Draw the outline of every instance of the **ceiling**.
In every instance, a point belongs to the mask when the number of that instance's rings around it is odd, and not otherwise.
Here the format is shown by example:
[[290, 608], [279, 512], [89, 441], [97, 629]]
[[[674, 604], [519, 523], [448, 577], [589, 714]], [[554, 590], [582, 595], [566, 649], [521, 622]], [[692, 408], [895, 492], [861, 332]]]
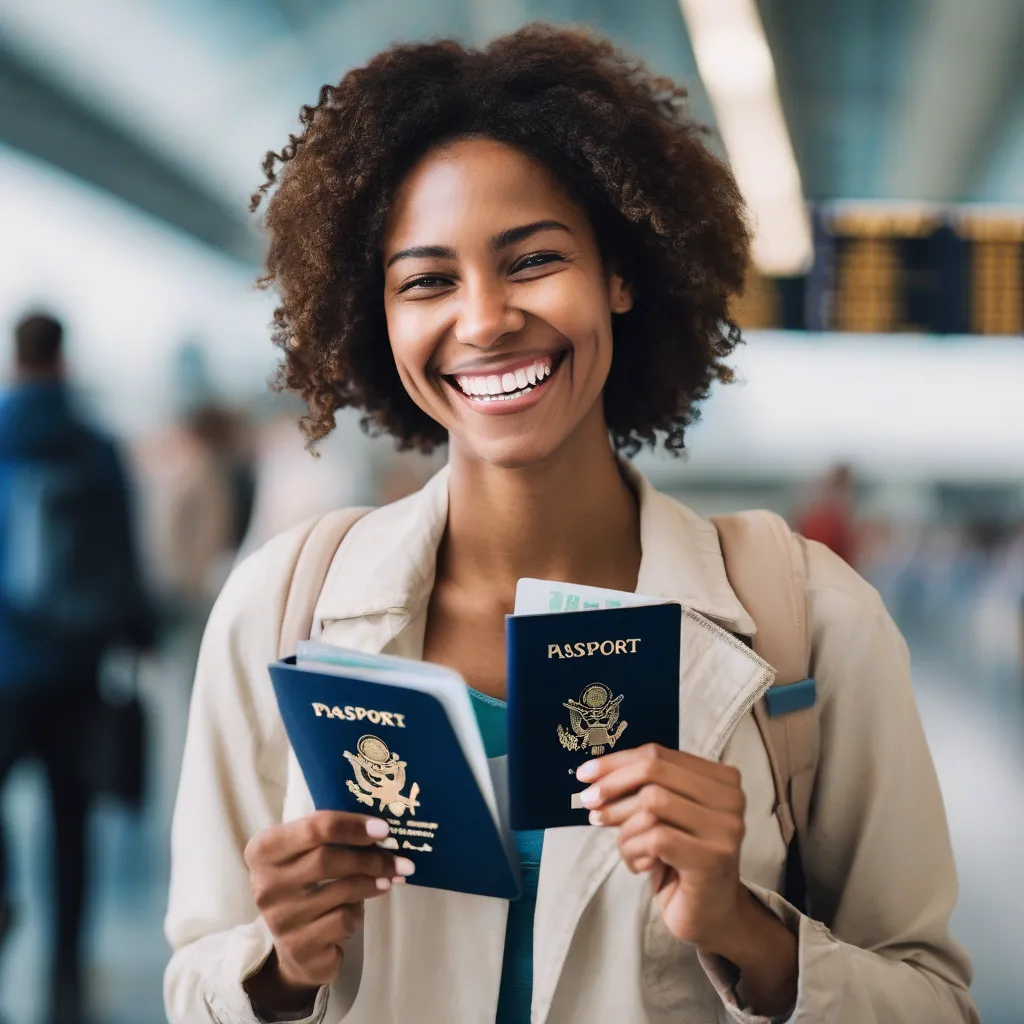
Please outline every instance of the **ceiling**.
[[[532, 19], [587, 22], [648, 60], [654, 68], [691, 84], [694, 112], [713, 124], [677, 0], [130, 0], [0, 0], [0, 142], [42, 159], [242, 261], [258, 257], [258, 240], [247, 212], [247, 196], [260, 179], [259, 164], [265, 149], [279, 146], [295, 126], [298, 107], [314, 98], [317, 90], [392, 41], [452, 35], [477, 43]], [[808, 199], [909, 199], [1024, 204], [1024, 61], [1024, 4], [1011, 0], [758, 0], [775, 63], [782, 102]]]

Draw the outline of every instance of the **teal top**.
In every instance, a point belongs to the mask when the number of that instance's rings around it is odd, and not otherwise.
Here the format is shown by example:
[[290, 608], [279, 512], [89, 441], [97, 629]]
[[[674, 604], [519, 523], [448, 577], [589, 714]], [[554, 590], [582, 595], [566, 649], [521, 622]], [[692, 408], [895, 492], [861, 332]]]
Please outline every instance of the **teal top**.
[[[529, 1024], [533, 974], [533, 926], [544, 832], [538, 830], [513, 832], [520, 861], [522, 892], [521, 899], [509, 903], [496, 1024]], [[507, 704], [469, 688], [487, 757], [498, 757], [507, 754]]]

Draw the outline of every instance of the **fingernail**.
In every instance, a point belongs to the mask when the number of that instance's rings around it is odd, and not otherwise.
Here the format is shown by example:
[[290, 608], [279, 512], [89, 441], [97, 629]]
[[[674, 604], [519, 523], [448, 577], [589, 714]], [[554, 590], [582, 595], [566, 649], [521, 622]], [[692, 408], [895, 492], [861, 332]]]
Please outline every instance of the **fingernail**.
[[366, 823], [366, 831], [369, 836], [376, 839], [384, 838], [389, 834], [390, 829], [387, 823], [381, 819], [375, 818], [371, 818]]
[[601, 825], [603, 820], [601, 812], [596, 810], [591, 810], [588, 817], [589, 823], [592, 825]]
[[376, 878], [376, 885], [377, 889], [383, 892], [389, 890], [392, 884], [391, 880], [387, 878]]
[[403, 857], [395, 857], [395, 869], [399, 875], [408, 876], [414, 873], [415, 869], [415, 864], [407, 858]]
[[594, 776], [598, 767], [594, 761], [589, 761], [580, 766], [575, 773], [578, 780], [585, 782], [590, 781]]
[[596, 786], [591, 786], [579, 794], [579, 801], [586, 807], [593, 807], [601, 802], [600, 789]]
[[406, 878], [400, 875], [392, 878], [391, 881], [395, 884], [405, 884]]

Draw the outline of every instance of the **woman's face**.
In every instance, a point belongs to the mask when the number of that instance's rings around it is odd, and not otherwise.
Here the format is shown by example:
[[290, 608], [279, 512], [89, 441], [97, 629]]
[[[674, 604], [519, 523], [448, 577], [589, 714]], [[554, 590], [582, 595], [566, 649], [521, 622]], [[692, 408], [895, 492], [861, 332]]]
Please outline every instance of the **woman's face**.
[[590, 428], [607, 440], [601, 396], [612, 358], [611, 314], [631, 308], [631, 293], [618, 276], [605, 271], [589, 219], [544, 166], [515, 149], [487, 138], [461, 140], [430, 151], [411, 171], [396, 192], [384, 233], [385, 305], [390, 342], [403, 385], [420, 408], [449, 431], [453, 450], [495, 465], [524, 466], [552, 455], [577, 431]]

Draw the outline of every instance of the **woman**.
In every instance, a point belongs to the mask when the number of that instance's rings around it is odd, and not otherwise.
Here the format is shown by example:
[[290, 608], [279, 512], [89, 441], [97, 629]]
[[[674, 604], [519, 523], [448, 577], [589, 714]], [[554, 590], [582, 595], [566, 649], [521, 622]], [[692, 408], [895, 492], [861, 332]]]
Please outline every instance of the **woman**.
[[[724, 697], [749, 692], [750, 658], [728, 632], [750, 635], [755, 627], [728, 584], [714, 527], [656, 491], [618, 457], [659, 439], [676, 451], [712, 383], [731, 379], [725, 360], [740, 339], [727, 310], [745, 275], [749, 241], [736, 184], [682, 112], [683, 92], [601, 42], [577, 33], [532, 26], [476, 52], [451, 42], [390, 48], [302, 112], [303, 132], [268, 162], [269, 281], [280, 289], [275, 341], [284, 349], [283, 383], [307, 399], [306, 433], [313, 443], [331, 430], [337, 408], [359, 407], [368, 426], [424, 451], [448, 441], [449, 465], [417, 494], [366, 515], [340, 545], [319, 602], [314, 632], [330, 643], [427, 659], [457, 668], [472, 688], [485, 738], [500, 738], [504, 673], [503, 623], [520, 576], [558, 579], [675, 598], [704, 614], [711, 670], [696, 693], [681, 680], [681, 701], [721, 728]], [[940, 796], [909, 686], [905, 647], [872, 589], [821, 548], [811, 551], [809, 590], [824, 738], [815, 818], [803, 854], [820, 921], [807, 918], [779, 895], [786, 860], [764, 746], [749, 714], [735, 725], [720, 763], [666, 749], [619, 750], [595, 761], [589, 777], [593, 827], [523, 837], [528, 896], [516, 903], [401, 885], [413, 865], [374, 845], [380, 834], [360, 815], [314, 812], [283, 732], [268, 679], [300, 533], [281, 535], [234, 572], [208, 625], [196, 686], [174, 829], [166, 1001], [172, 1022], [287, 1020], [392, 1024], [510, 1021], [648, 1021], [955, 1022], [976, 1019], [967, 993], [971, 967], [947, 932], [956, 884]]]

